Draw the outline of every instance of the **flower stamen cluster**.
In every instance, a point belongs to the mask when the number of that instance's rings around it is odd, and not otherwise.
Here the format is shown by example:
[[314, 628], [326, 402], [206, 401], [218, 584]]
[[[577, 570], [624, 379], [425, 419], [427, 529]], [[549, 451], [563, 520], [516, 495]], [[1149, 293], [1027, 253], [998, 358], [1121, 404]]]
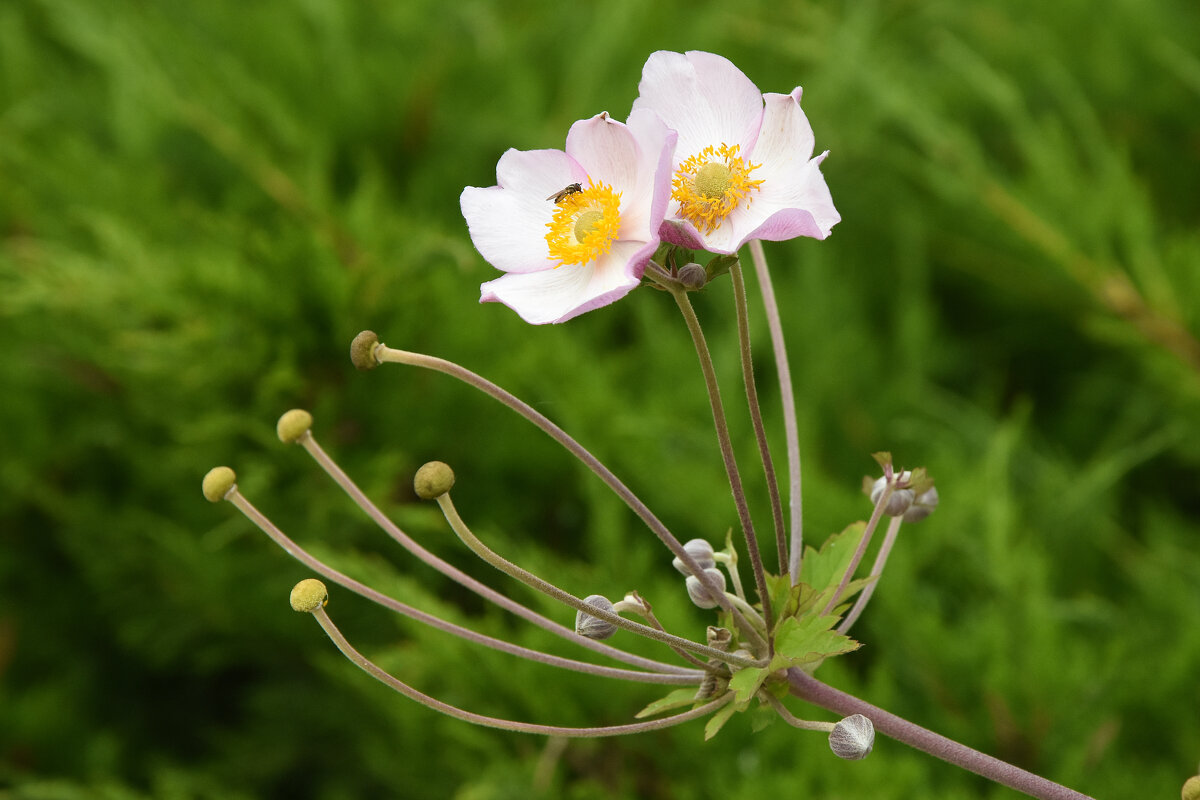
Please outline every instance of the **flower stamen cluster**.
[[751, 164], [739, 156], [740, 146], [722, 143], [717, 147], [710, 145], [684, 160], [677, 169], [672, 180], [672, 198], [680, 204], [678, 215], [706, 234], [713, 232], [736, 208], [752, 203], [751, 193], [763, 183], [762, 179], [751, 180], [749, 176], [752, 171], [759, 168], [762, 164]]
[[552, 220], [545, 225], [549, 230], [545, 236], [550, 259], [558, 262], [556, 266], [585, 264], [609, 253], [618, 236], [621, 223], [620, 205], [621, 195], [606, 184], [589, 182], [588, 188], [568, 194], [556, 203]]

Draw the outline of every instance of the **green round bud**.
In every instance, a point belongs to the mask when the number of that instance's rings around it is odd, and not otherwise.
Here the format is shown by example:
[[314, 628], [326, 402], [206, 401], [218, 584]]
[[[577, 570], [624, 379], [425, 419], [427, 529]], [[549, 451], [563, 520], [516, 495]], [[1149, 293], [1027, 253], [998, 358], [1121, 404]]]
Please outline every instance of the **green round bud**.
[[859, 760], [864, 758], [872, 752], [875, 735], [874, 727], [870, 719], [860, 713], [845, 718], [838, 722], [829, 735], [829, 744], [833, 752], [841, 758], [851, 760]]
[[455, 476], [453, 471], [445, 462], [435, 461], [424, 464], [414, 476], [414, 490], [418, 497], [425, 500], [435, 499], [450, 491], [455, 482]]
[[1200, 800], [1200, 775], [1196, 775], [1188, 779], [1183, 786], [1181, 795], [1183, 800]]
[[380, 343], [376, 334], [371, 331], [361, 331], [352, 342], [350, 350], [351, 361], [357, 369], [364, 371], [373, 369], [380, 364], [374, 353]]
[[310, 578], [298, 582], [293, 588], [290, 595], [290, 605], [297, 612], [310, 613], [326, 605], [328, 601], [328, 593], [326, 587], [320, 580]]
[[279, 419], [277, 425], [277, 435], [281, 442], [288, 443], [295, 443], [306, 433], [312, 429], [313, 417], [309, 412], [301, 409], [293, 409], [284, 413]]
[[212, 469], [206, 474], [202, 482], [202, 490], [206, 499], [214, 503], [224, 500], [228, 494], [236, 485], [236, 474], [230, 467], [220, 466]]

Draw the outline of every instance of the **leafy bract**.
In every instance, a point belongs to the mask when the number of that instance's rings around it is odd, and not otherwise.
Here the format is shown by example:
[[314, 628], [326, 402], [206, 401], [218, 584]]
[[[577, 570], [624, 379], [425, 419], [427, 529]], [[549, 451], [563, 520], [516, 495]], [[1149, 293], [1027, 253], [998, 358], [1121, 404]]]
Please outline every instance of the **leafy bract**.
[[697, 687], [686, 687], [674, 690], [664, 697], [652, 702], [636, 714], [635, 718], [641, 719], [666, 711], [694, 704]]
[[860, 647], [859, 643], [832, 629], [839, 619], [836, 615], [819, 616], [815, 614], [803, 617], [792, 617], [781, 623], [775, 641], [775, 656], [770, 667], [776, 669], [784, 667], [799, 666], [851, 651]]

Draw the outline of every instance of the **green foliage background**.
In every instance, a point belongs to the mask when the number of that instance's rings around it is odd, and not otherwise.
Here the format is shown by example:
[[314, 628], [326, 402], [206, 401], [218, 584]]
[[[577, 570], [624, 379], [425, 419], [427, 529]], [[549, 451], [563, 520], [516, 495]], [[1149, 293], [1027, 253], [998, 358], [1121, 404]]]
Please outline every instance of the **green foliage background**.
[[[234, 466], [245, 494], [318, 554], [408, 601], [518, 643], [575, 653], [465, 596], [392, 547], [297, 450], [274, 440], [273, 420], [290, 406], [312, 409], [319, 438], [412, 535], [518, 598], [541, 602], [470, 561], [408, 485], [417, 465], [437, 457], [457, 467], [459, 508], [487, 541], [578, 594], [641, 591], [673, 629], [701, 636], [706, 617], [688, 606], [664, 550], [596, 480], [521, 420], [451, 379], [397, 367], [356, 374], [345, 355], [352, 336], [369, 327], [390, 344], [457, 360], [516, 392], [591, 446], [682, 537], [721, 539], [734, 520], [687, 335], [668, 298], [647, 290], [563, 326], [530, 328], [501, 305], [477, 306], [478, 284], [496, 274], [472, 249], [456, 201], [463, 185], [490, 185], [503, 150], [560, 147], [570, 122], [606, 110], [624, 119], [646, 56], [655, 49], [709, 49], [731, 58], [766, 92], [800, 85], [842, 221], [830, 239], [768, 246], [794, 363], [805, 464], [806, 529], [812, 542], [869, 511], [857, 488], [879, 449], [938, 478], [943, 508], [905, 533], [857, 634], [864, 648], [822, 668], [821, 677], [915, 721], [1101, 798], [1172, 797], [1200, 759], [1200, 17], [1195, 0], [643, 3], [273, 0], [184, 3], [9, 0], [0, 5], [0, 781], [0, 798], [400, 798], [627, 797], [1011, 798], [1016, 795], [884, 739], [864, 763], [836, 761], [820, 736], [735, 719], [707, 745], [698, 723], [654, 735], [556, 745], [447, 720], [393, 695], [342, 660], [312, 622], [288, 610], [286, 593], [306, 573], [227, 506], [204, 503], [199, 479], [214, 464]], [[423, 691], [483, 713], [557, 724], [617, 724], [656, 695], [652, 688], [583, 679], [461, 645], [335, 590], [330, 609], [355, 643]], [[739, 392], [727, 280], [697, 298], [721, 371], [747, 476], [754, 453]], [[755, 305], [762, 392], [776, 442], [782, 433], [764, 325]], [[762, 480], [751, 479], [763, 529]]]

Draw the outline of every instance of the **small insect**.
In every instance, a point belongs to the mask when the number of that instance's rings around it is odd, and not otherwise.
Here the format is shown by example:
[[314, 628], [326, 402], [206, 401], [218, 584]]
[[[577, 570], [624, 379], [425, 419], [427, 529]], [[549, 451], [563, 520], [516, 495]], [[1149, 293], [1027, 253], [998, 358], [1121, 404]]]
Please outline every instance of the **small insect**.
[[556, 204], [561, 203], [563, 199], [573, 194], [582, 192], [582, 187], [580, 183], [574, 183], [567, 186], [561, 190], [547, 197], [546, 200], [551, 200]]

